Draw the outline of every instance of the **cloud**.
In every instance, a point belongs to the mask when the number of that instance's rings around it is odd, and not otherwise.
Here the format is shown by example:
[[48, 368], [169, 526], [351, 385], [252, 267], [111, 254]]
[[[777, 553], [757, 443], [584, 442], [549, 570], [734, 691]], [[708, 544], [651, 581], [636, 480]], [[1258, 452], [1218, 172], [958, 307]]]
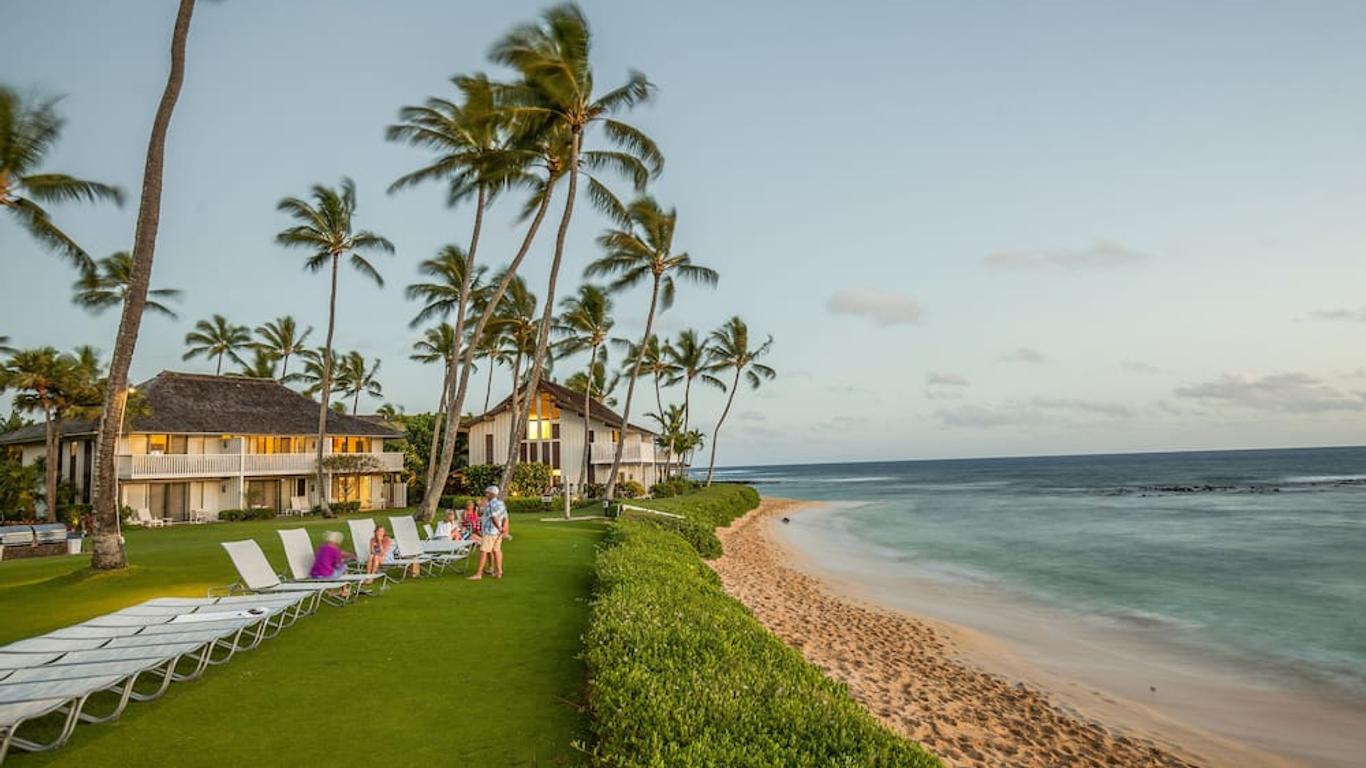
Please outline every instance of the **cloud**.
[[838, 432], [868, 423], [868, 418], [863, 416], [836, 415], [820, 421], [813, 423], [806, 428], [810, 431], [821, 432]]
[[1326, 309], [1311, 311], [1309, 317], [1312, 319], [1339, 322], [1366, 322], [1366, 307], [1351, 310], [1338, 308], [1336, 309]]
[[1344, 393], [1303, 372], [1290, 372], [1266, 375], [1257, 378], [1228, 374], [1213, 380], [1177, 388], [1174, 392], [1177, 397], [1262, 411], [1303, 414], [1366, 410], [1366, 396], [1361, 393]]
[[964, 387], [970, 386], [968, 380], [963, 376], [959, 374], [948, 372], [928, 372], [926, 379], [926, 384], [932, 386], [939, 385], [943, 386]]
[[924, 391], [924, 397], [928, 400], [958, 400], [962, 399], [966, 396], [964, 392], [960, 390], [927, 387]]
[[830, 313], [870, 317], [878, 326], [911, 325], [920, 325], [924, 315], [924, 308], [915, 301], [902, 295], [877, 290], [861, 289], [842, 289], [832, 294], [826, 304], [826, 308]]
[[952, 428], [986, 429], [1072, 426], [1095, 422], [1095, 417], [1102, 417], [1109, 421], [1131, 419], [1135, 414], [1134, 409], [1124, 404], [1081, 399], [1036, 397], [1026, 401], [1014, 401], [990, 405], [972, 404], [939, 409], [934, 413], [942, 426]]
[[1162, 372], [1162, 368], [1140, 361], [1124, 361], [1121, 366], [1124, 369], [1131, 372], [1146, 374], [1153, 374]]
[[1022, 363], [1035, 365], [1048, 363], [1049, 359], [1046, 355], [1032, 348], [1021, 346], [1009, 354], [1002, 357], [1001, 359], [1006, 362]]
[[736, 418], [738, 421], [759, 422], [767, 421], [764, 413], [756, 411], [745, 411], [737, 414]]
[[1097, 241], [1086, 247], [1033, 251], [999, 251], [984, 257], [983, 262], [988, 268], [1019, 270], [1061, 269], [1070, 270], [1099, 269], [1123, 266], [1147, 261], [1151, 255], [1107, 241]]

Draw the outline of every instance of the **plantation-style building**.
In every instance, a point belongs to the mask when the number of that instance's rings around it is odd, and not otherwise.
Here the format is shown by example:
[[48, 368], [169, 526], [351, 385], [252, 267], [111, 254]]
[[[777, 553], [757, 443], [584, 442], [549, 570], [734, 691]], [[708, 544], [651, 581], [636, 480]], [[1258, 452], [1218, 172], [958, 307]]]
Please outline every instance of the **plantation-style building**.
[[[153, 518], [216, 520], [219, 510], [255, 507], [283, 511], [304, 502], [309, 508], [319, 502], [315, 480], [318, 414], [318, 403], [273, 380], [172, 372], [164, 372], [136, 387], [138, 405], [126, 433], [120, 436], [116, 461], [121, 505], [148, 510]], [[330, 473], [329, 501], [358, 501], [362, 508], [375, 509], [406, 506], [406, 486], [402, 481], [403, 453], [384, 451], [383, 440], [402, 438], [404, 434], [375, 421], [329, 411], [324, 466]], [[65, 423], [59, 447], [59, 478], [74, 487], [79, 501], [91, 501], [93, 460], [98, 424], [90, 420]], [[45, 426], [39, 423], [0, 436], [0, 445], [18, 448], [26, 465], [44, 456]]]
[[[624, 435], [619, 431], [621, 416], [595, 399], [590, 398], [588, 412], [584, 414], [584, 395], [552, 382], [542, 382], [531, 407], [525, 436], [521, 443], [519, 462], [543, 462], [551, 467], [553, 483], [558, 488], [567, 482], [572, 490], [579, 490], [584, 483], [606, 483], [610, 473], [617, 441], [625, 440], [623, 457], [618, 481], [634, 480], [647, 488], [664, 478], [666, 457], [655, 445], [656, 432], [629, 423]], [[469, 464], [503, 464], [507, 457], [513, 413], [510, 395], [486, 413], [465, 422], [469, 437]], [[590, 447], [590, 461], [586, 478], [582, 477], [585, 424]], [[672, 457], [673, 466], [678, 467], [678, 457]]]

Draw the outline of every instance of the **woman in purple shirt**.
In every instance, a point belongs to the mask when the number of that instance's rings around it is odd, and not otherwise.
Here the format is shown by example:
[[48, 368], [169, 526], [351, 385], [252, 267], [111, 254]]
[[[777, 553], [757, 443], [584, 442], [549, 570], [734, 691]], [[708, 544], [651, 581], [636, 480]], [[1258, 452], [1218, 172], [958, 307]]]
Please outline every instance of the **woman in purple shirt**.
[[329, 531], [324, 534], [324, 542], [316, 552], [314, 564], [310, 572], [310, 578], [324, 580], [334, 578], [345, 574], [347, 567], [346, 563], [348, 556], [340, 547], [343, 536], [339, 531]]

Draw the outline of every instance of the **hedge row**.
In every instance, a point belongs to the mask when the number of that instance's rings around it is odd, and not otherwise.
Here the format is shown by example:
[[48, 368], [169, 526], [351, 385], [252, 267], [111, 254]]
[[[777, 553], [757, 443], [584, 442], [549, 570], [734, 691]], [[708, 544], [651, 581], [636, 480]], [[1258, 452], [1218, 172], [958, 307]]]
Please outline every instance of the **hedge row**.
[[[562, 511], [563, 507], [563, 499], [557, 496], [548, 502], [536, 498], [512, 497], [503, 500], [509, 512], [516, 513], [533, 513], [544, 514]], [[439, 507], [444, 510], [453, 509], [458, 512], [464, 509], [468, 501], [474, 501], [477, 505], [483, 496], [449, 495], [440, 496]], [[598, 507], [600, 503], [593, 501], [580, 501], [574, 503], [573, 508], [578, 509], [586, 507]]]
[[681, 496], [632, 502], [632, 505], [682, 515], [684, 519], [664, 517], [626, 511], [626, 516], [653, 524], [676, 533], [689, 543], [700, 556], [706, 559], [713, 559], [722, 555], [722, 547], [714, 528], [728, 526], [734, 519], [759, 505], [759, 494], [748, 486], [726, 484], [714, 486]]
[[[744, 607], [725, 593], [716, 576], [698, 557], [692, 546], [670, 531], [636, 520], [621, 520], [609, 532], [596, 564], [597, 587], [585, 644], [590, 676], [589, 707], [595, 742], [592, 759], [597, 766], [666, 766], [684, 768], [707, 766], [940, 766], [938, 759], [880, 726], [850, 697], [845, 686], [830, 679], [760, 625]], [[711, 505], [709, 514], [731, 514]], [[703, 502], [702, 494], [683, 498]]]

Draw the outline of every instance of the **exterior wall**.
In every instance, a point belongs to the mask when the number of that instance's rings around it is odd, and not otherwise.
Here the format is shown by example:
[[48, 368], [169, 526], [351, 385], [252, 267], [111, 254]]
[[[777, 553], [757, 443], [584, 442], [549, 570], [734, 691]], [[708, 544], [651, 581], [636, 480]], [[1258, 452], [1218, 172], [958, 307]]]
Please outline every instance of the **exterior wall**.
[[[471, 464], [503, 464], [506, 460], [512, 417], [510, 410], [504, 410], [487, 419], [470, 425], [467, 460]], [[582, 460], [585, 435], [583, 417], [570, 411], [561, 404], [560, 431], [561, 481], [578, 490], [586, 480], [582, 475]], [[607, 461], [593, 460], [594, 478], [597, 483], [605, 483], [612, 464], [610, 456], [614, 426], [592, 418], [588, 428], [595, 433], [593, 447], [599, 454], [608, 453]], [[655, 454], [656, 463], [649, 461], [622, 462], [621, 471], [624, 478], [641, 482], [647, 489], [663, 477], [662, 454]], [[642, 446], [647, 457], [653, 452], [653, 436], [629, 430], [624, 436], [628, 452], [632, 446]], [[493, 435], [494, 455], [491, 463], [486, 455], [487, 435]]]

